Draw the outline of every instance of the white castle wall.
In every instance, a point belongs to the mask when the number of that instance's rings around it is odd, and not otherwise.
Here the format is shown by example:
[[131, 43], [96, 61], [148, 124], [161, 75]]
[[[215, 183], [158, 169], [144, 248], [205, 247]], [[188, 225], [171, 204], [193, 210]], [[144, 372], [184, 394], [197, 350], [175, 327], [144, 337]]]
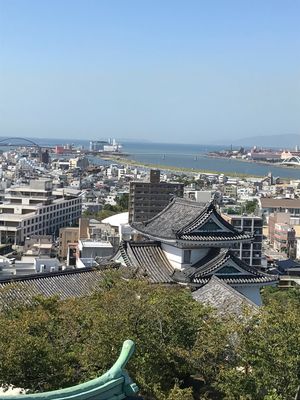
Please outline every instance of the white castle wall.
[[204, 248], [192, 249], [191, 252], [191, 263], [189, 264], [184, 264], [183, 261], [184, 253], [184, 249], [179, 248], [165, 243], [161, 243], [162, 250], [163, 250], [167, 258], [173, 267], [181, 270], [188, 266], [189, 266], [202, 259], [207, 254], [210, 249], [208, 248]]

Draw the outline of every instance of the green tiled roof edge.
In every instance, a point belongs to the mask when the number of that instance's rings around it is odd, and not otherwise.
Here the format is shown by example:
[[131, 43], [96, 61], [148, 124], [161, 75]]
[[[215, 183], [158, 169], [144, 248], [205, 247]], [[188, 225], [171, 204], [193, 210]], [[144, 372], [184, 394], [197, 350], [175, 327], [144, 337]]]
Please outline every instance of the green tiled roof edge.
[[131, 379], [124, 369], [127, 363], [133, 354], [136, 346], [132, 340], [126, 340], [123, 344], [121, 352], [117, 360], [109, 370], [101, 376], [87, 382], [71, 387], [52, 391], [30, 394], [24, 394], [9, 396], [0, 396], [0, 400], [81, 400], [85, 400], [89, 399], [94, 400], [103, 400], [122, 399], [127, 397], [125, 396], [133, 395], [138, 392], [138, 387]]

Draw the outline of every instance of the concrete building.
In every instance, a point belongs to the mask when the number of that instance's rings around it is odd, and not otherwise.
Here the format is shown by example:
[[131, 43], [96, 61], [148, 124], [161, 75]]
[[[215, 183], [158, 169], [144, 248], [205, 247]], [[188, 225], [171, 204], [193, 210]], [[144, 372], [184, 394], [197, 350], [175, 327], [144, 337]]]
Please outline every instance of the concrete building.
[[112, 246], [110, 242], [106, 241], [81, 240], [79, 240], [78, 244], [79, 252], [80, 250], [80, 255], [82, 258], [86, 258], [105, 257], [110, 256], [113, 254], [112, 250]]
[[237, 197], [237, 186], [233, 185], [224, 185], [223, 190], [223, 192], [224, 196], [228, 196], [228, 197], [236, 199]]
[[140, 181], [134, 182], [130, 182], [129, 203], [129, 222], [135, 222], [144, 221], [150, 219], [156, 215], [166, 207], [172, 198], [177, 197], [183, 197], [184, 185], [180, 183], [176, 183], [160, 182], [160, 170], [150, 170], [150, 182], [144, 182]]
[[280, 212], [276, 212], [269, 215], [268, 224], [268, 237], [269, 241], [272, 246], [274, 245], [274, 241], [275, 225], [277, 223], [286, 224], [290, 224], [290, 213]]
[[60, 227], [69, 226], [77, 222], [81, 214], [81, 197], [64, 189], [54, 191], [52, 187], [52, 180], [31, 180], [29, 185], [23, 186], [11, 187], [5, 191], [4, 203], [0, 205], [0, 235], [1, 243], [23, 244], [26, 238], [35, 235], [53, 235], [57, 234]]
[[262, 212], [266, 217], [268, 220], [268, 218], [271, 213], [278, 212], [288, 212], [293, 216], [300, 216], [300, 199], [284, 198], [269, 198], [265, 197], [259, 199], [259, 205]]
[[[128, 219], [128, 212], [124, 212], [124, 213], [117, 214], [102, 220], [102, 225], [109, 225], [115, 232], [118, 236], [119, 237], [119, 241], [126, 240], [130, 240], [131, 237], [133, 233], [133, 230], [129, 224]], [[107, 240], [111, 241], [110, 239]]]
[[249, 265], [255, 267], [260, 267], [262, 262], [262, 249], [263, 227], [263, 218], [256, 216], [252, 216], [234, 215], [222, 214], [223, 218], [237, 229], [252, 234], [254, 238], [252, 243], [234, 243], [231, 249], [235, 255]]
[[99, 141], [90, 141], [89, 146], [89, 150], [92, 151], [103, 151], [104, 145], [107, 145], [107, 141], [101, 141], [97, 140]]
[[7, 278], [14, 277], [20, 277], [30, 275], [39, 274], [52, 273], [57, 272], [61, 270], [61, 266], [59, 262], [56, 258], [43, 257], [23, 256], [21, 260], [17, 260], [12, 263], [12, 260], [1, 256], [0, 263], [0, 281]]
[[209, 190], [193, 190], [185, 189], [184, 192], [184, 198], [196, 201], [200, 203], [205, 203], [209, 202], [214, 199], [215, 193], [215, 191]]
[[274, 236], [274, 249], [280, 251], [285, 251], [289, 254], [291, 250], [295, 247], [295, 230], [287, 223], [275, 223]]
[[59, 231], [59, 257], [62, 258], [67, 258], [68, 252], [68, 244], [70, 243], [74, 243], [78, 242], [79, 238], [79, 228], [77, 227], [64, 227], [66, 228], [61, 228]]
[[89, 162], [87, 158], [85, 157], [77, 157], [75, 158], [70, 158], [69, 161], [69, 165], [70, 169], [72, 169], [79, 168], [83, 170], [87, 168], [89, 166]]

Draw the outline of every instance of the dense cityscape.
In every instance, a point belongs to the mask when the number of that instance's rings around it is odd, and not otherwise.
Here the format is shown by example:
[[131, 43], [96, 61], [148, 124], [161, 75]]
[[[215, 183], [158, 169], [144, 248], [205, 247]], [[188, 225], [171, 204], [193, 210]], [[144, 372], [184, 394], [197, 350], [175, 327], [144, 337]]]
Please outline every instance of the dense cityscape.
[[0, 0], [0, 400], [300, 400], [300, 152], [299, 77], [300, 2], [270, 0], [245, 2], [230, 0], [214, 2], [191, 0], [184, 1], [94, 0]]
[[[89, 149], [65, 145], [44, 148], [30, 143], [14, 146], [10, 142], [1, 155], [1, 191], [0, 218], [1, 256], [0, 285], [5, 292], [2, 296], [3, 305], [9, 306], [17, 293], [19, 302], [32, 302], [37, 295], [47, 298], [55, 296], [64, 301], [83, 298], [97, 292], [110, 270], [126, 279], [148, 282], [154, 285], [186, 287], [196, 303], [213, 308], [220, 319], [238, 318], [246, 312], [255, 315], [263, 303], [262, 288], [277, 288], [281, 293], [296, 289], [300, 284], [300, 180], [284, 180], [269, 173], [266, 177], [237, 176], [189, 171], [161, 170], [131, 163], [130, 159], [122, 163], [126, 157], [121, 151], [122, 146], [114, 139], [90, 142]], [[178, 389], [178, 398], [190, 398], [189, 389]], [[141, 391], [146, 398], [153, 396], [153, 388]], [[296, 390], [292, 383], [291, 390]]]

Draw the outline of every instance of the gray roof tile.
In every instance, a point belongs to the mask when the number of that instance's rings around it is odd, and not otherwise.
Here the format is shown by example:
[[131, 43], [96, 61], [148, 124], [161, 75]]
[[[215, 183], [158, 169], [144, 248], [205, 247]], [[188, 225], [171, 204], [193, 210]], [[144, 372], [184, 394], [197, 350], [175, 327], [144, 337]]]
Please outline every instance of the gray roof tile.
[[[148, 221], [142, 222], [132, 223], [133, 228], [145, 235], [154, 238], [172, 240], [199, 241], [231, 241], [235, 240], [244, 241], [251, 241], [253, 237], [249, 234], [236, 230], [233, 226], [223, 219], [216, 210], [212, 202], [207, 204], [200, 203], [180, 198], [174, 198], [164, 210]], [[198, 229], [206, 223], [212, 215], [219, 220], [225, 231], [203, 232], [194, 233], [194, 229]]]
[[219, 314], [224, 315], [228, 314], [231, 315], [241, 316], [243, 314], [243, 310], [247, 308], [255, 312], [258, 310], [258, 306], [235, 289], [222, 280], [215, 276], [212, 276], [208, 282], [203, 286], [192, 293], [193, 298], [198, 301], [205, 304], [209, 305], [215, 308]]
[[103, 276], [103, 272], [99, 270], [89, 269], [84, 269], [82, 270], [66, 271], [58, 273], [44, 274], [34, 275], [9, 279], [0, 282], [0, 288], [5, 290], [0, 290], [0, 303], [10, 300], [15, 300], [19, 299], [25, 301], [30, 301], [31, 298], [38, 295], [42, 295], [46, 297], [57, 296], [63, 300], [68, 298], [79, 297], [87, 295], [94, 291], [98, 288]]

